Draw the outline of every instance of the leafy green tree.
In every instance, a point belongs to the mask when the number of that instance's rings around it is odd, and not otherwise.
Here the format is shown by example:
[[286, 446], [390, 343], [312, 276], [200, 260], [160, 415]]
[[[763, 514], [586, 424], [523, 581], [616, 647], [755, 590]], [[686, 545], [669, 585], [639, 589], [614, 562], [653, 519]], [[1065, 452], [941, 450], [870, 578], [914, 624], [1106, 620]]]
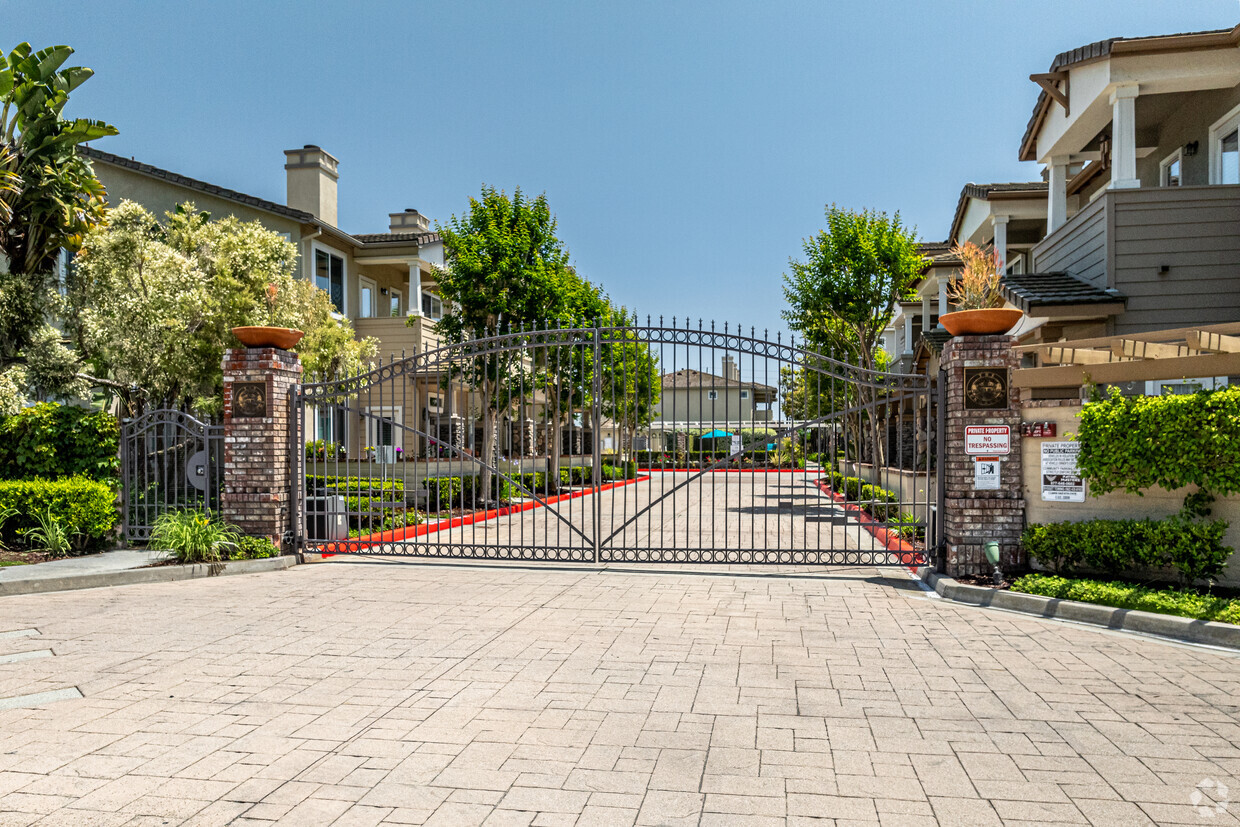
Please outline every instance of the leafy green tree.
[[485, 185], [479, 198], [470, 198], [469, 211], [439, 227], [445, 250], [445, 266], [439, 275], [439, 287], [446, 311], [435, 327], [447, 342], [463, 345], [464, 358], [459, 361], [451, 376], [478, 390], [482, 403], [483, 434], [481, 491], [491, 492], [491, 469], [495, 462], [499, 416], [510, 411], [522, 388], [533, 387], [528, 356], [522, 349], [471, 353], [467, 342], [533, 329], [548, 321], [569, 321], [587, 300], [581, 282], [568, 266], [569, 254], [556, 235], [556, 223], [545, 194], [529, 200], [518, 188], [511, 196]]
[[[790, 307], [781, 314], [790, 327], [801, 334], [810, 349], [856, 364], [866, 371], [879, 371], [879, 336], [895, 314], [897, 301], [911, 297], [915, 283], [928, 260], [918, 252], [915, 230], [904, 226], [898, 213], [890, 218], [886, 213], [868, 210], [857, 212], [830, 205], [825, 210], [827, 228], [803, 243], [804, 261], [790, 259], [790, 273], [783, 276], [785, 297]], [[859, 404], [867, 410], [877, 460], [881, 461], [882, 441], [877, 433], [876, 410], [878, 390], [858, 384]]]
[[28, 393], [38, 396], [82, 391], [75, 355], [61, 344], [59, 333], [48, 323], [61, 309], [55, 277], [60, 250], [76, 251], [86, 233], [100, 221], [104, 213], [104, 191], [87, 160], [76, 151], [81, 143], [117, 133], [115, 128], [100, 121], [64, 118], [63, 112], [71, 93], [94, 74], [91, 69], [63, 66], [74, 51], [63, 44], [34, 52], [29, 43], [21, 43], [6, 56], [0, 54], [0, 254], [7, 263], [7, 270], [0, 272], [0, 400], [0, 407], [18, 408]]
[[658, 358], [648, 345], [641, 342], [633, 328], [637, 319], [622, 308], [610, 308], [606, 324], [614, 329], [611, 338], [621, 340], [612, 342], [603, 347], [600, 412], [620, 428], [622, 436], [621, 449], [626, 445], [632, 446], [637, 431], [650, 425], [654, 416], [654, 408], [660, 402], [661, 386]]
[[222, 403], [222, 360], [224, 350], [237, 344], [230, 331], [234, 326], [271, 324], [297, 328], [307, 333], [297, 347], [309, 382], [356, 375], [377, 349], [374, 339], [357, 341], [348, 322], [333, 317], [331, 301], [324, 291], [295, 275], [297, 247], [257, 222], [245, 223], [232, 216], [216, 221], [185, 203], [161, 223], [140, 205], [126, 201], [110, 212], [108, 224], [88, 233], [68, 288], [69, 309], [66, 326], [96, 377], [118, 394], [131, 415], [151, 406], [190, 409], [207, 414], [219, 413]]

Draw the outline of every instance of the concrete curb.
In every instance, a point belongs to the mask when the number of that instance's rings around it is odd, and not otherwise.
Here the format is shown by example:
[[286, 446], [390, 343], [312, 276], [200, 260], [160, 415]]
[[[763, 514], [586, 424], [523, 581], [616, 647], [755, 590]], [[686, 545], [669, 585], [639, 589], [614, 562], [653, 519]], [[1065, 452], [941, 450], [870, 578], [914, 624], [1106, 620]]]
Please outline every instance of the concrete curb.
[[920, 567], [917, 574], [942, 597], [964, 603], [1013, 611], [1049, 618], [1063, 619], [1095, 625], [1115, 630], [1138, 632], [1190, 642], [1240, 649], [1240, 626], [1236, 625], [1099, 605], [962, 584], [954, 579], [937, 573], [928, 567]]
[[286, 569], [299, 563], [297, 556], [282, 556], [252, 560], [226, 561], [213, 564], [199, 564], [130, 569], [119, 571], [5, 582], [0, 580], [0, 597], [41, 593], [149, 583], [159, 583], [218, 576], [254, 573]]

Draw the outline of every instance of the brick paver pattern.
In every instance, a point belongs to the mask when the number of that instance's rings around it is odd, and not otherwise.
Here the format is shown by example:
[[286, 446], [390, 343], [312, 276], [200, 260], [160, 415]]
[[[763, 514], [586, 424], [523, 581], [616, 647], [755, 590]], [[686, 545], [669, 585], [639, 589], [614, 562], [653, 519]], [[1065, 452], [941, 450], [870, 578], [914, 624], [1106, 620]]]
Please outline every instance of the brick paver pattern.
[[[0, 637], [0, 655], [50, 647], [55, 656], [0, 664], [0, 698], [77, 687], [84, 698], [0, 712], [0, 825], [293, 824], [876, 824], [1235, 824], [1239, 802], [1222, 811], [1210, 803], [1221, 782], [1240, 798], [1240, 659], [1231, 654], [931, 600], [900, 570], [852, 569], [793, 576], [477, 567], [356, 559], [258, 575], [9, 598], [0, 601], [0, 632], [36, 628], [38, 635]], [[1208, 778], [1201, 808], [1189, 797]]]

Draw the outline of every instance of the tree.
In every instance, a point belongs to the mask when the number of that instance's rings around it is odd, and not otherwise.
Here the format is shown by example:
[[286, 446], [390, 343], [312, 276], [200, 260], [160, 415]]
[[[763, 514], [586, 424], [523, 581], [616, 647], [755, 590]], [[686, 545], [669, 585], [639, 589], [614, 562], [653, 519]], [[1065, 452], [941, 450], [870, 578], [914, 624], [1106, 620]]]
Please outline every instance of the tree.
[[602, 356], [603, 370], [600, 384], [602, 397], [600, 404], [601, 413], [619, 426], [622, 436], [621, 451], [627, 445], [632, 446], [638, 430], [649, 425], [653, 419], [655, 407], [660, 400], [661, 386], [658, 358], [647, 344], [642, 343], [630, 328], [636, 323], [636, 318], [630, 315], [625, 308], [611, 307], [606, 324], [614, 328], [610, 338], [622, 340], [605, 345]]
[[439, 287], [446, 311], [435, 328], [448, 342], [460, 344], [464, 355], [450, 377], [464, 381], [479, 392], [482, 403], [483, 430], [481, 496], [489, 496], [495, 458], [498, 422], [501, 414], [509, 411], [521, 388], [533, 386], [527, 354], [517, 347], [499, 352], [471, 351], [468, 342], [536, 328], [540, 322], [566, 320], [584, 304], [587, 292], [568, 264], [569, 254], [556, 235], [556, 222], [544, 193], [531, 201], [518, 188], [511, 197], [493, 187], [483, 186], [480, 198], [470, 198], [469, 212], [438, 227], [445, 249], [445, 266], [439, 274]]
[[[825, 212], [827, 228], [802, 243], [806, 261], [790, 260], [791, 274], [784, 274], [784, 293], [790, 307], [781, 314], [792, 329], [802, 334], [809, 348], [860, 366], [872, 376], [880, 369], [877, 359], [879, 337], [895, 312], [897, 302], [911, 297], [913, 286], [928, 261], [918, 252], [915, 230], [903, 226], [898, 213], [889, 218], [886, 213], [867, 210], [855, 212], [829, 205]], [[877, 435], [876, 408], [878, 392], [863, 382], [856, 385], [859, 403], [868, 412], [877, 460], [881, 461], [881, 441]]]
[[374, 339], [357, 341], [348, 322], [334, 318], [329, 296], [309, 281], [296, 278], [297, 246], [256, 222], [243, 222], [234, 217], [217, 220], [185, 203], [161, 222], [139, 205], [126, 201], [110, 212], [107, 224], [88, 233], [68, 287], [67, 326], [79, 353], [100, 380], [115, 391], [132, 416], [148, 406], [171, 407], [217, 415], [222, 407], [222, 359], [225, 348], [236, 346], [232, 326], [274, 324], [302, 329], [307, 333], [297, 347], [308, 382], [338, 379], [358, 373], [377, 348]]
[[7, 271], [0, 274], [0, 396], [3, 407], [19, 407], [28, 393], [38, 396], [81, 391], [76, 357], [61, 344], [59, 333], [48, 323], [61, 309], [54, 277], [61, 250], [76, 251], [86, 233], [101, 220], [105, 208], [103, 188], [87, 160], [77, 153], [79, 143], [118, 133], [114, 127], [99, 121], [63, 118], [63, 111], [71, 93], [94, 74], [91, 69], [63, 66], [74, 51], [67, 46], [54, 46], [34, 53], [29, 43], [21, 43], [0, 61], [0, 256], [7, 260]]

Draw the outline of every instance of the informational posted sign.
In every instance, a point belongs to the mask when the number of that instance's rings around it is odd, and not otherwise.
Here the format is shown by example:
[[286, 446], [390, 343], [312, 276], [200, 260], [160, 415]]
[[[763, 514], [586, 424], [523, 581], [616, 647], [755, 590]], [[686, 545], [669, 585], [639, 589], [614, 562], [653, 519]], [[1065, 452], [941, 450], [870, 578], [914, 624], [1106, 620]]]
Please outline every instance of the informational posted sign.
[[1077, 465], [1080, 443], [1071, 441], [1056, 441], [1041, 443], [1041, 500], [1052, 502], [1085, 502], [1085, 486]]
[[735, 455], [740, 453], [742, 449], [742, 442], [740, 434], [731, 435], [730, 446], [730, 454]]
[[614, 450], [614, 441], [612, 437], [603, 437], [603, 450], [610, 451]]
[[976, 425], [965, 427], [965, 451], [967, 455], [982, 455], [986, 456], [1005, 455], [1010, 454], [1010, 426]]
[[979, 458], [974, 461], [975, 474], [974, 485], [974, 490], [998, 490], [1000, 485], [1001, 462], [996, 458]]

